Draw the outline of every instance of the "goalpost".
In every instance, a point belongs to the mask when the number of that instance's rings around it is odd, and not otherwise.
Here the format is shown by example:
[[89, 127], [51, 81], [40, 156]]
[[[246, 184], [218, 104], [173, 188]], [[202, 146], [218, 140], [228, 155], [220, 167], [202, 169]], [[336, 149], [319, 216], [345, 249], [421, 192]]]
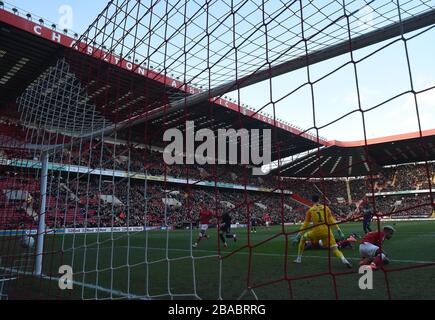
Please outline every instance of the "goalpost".
[[[369, 156], [368, 141], [375, 133], [380, 110], [393, 113], [392, 102], [414, 109], [414, 128], [421, 140], [419, 148], [405, 152], [423, 154], [429, 193], [428, 201], [418, 205], [423, 209], [433, 208], [431, 146], [423, 140], [425, 130], [430, 129], [424, 117], [429, 111], [429, 97], [435, 94], [435, 82], [414, 70], [425, 71], [414, 61], [431, 57], [417, 52], [435, 37], [435, 3], [422, 1], [323, 1], [296, 0], [285, 3], [251, 0], [239, 2], [217, 0], [201, 3], [185, 0], [175, 4], [170, 1], [110, 1], [82, 36], [37, 75], [17, 99], [17, 107], [20, 117], [15, 123], [2, 124], [10, 131], [1, 165], [5, 190], [17, 190], [4, 201], [2, 229], [12, 231], [3, 237], [0, 249], [3, 257], [2, 271], [28, 287], [27, 279], [36, 276], [39, 280], [29, 286], [43, 284], [48, 295], [89, 299], [227, 299], [298, 298], [296, 287], [306, 279], [315, 279], [331, 288], [332, 298], [342, 298], [338, 283], [349, 274], [335, 266], [330, 252], [320, 260], [321, 267], [306, 271], [295, 270], [290, 264], [295, 253], [289, 242], [298, 230], [287, 226], [301, 219], [308, 201], [298, 194], [321, 191], [323, 199], [333, 199], [340, 190], [323, 179], [335, 170], [349, 176], [353, 167], [364, 162], [368, 184], [352, 190], [350, 181], [343, 182], [343, 199], [350, 195], [358, 201], [359, 194], [375, 193], [376, 170]], [[272, 160], [279, 163], [273, 174], [260, 179], [251, 175], [251, 165], [167, 165], [161, 153], [169, 143], [162, 140], [165, 130], [175, 128], [186, 134], [188, 120], [203, 129], [217, 129], [272, 128]], [[364, 152], [359, 159], [337, 160], [328, 173], [322, 168], [331, 160], [321, 152], [331, 145], [322, 135], [353, 130], [363, 142]], [[224, 213], [230, 212], [239, 240], [225, 248], [219, 239], [220, 225], [208, 231], [212, 237], [192, 249], [198, 233], [199, 208], [203, 205], [215, 213], [217, 222]], [[299, 180], [283, 179], [292, 166], [281, 166], [280, 160], [310, 151], [300, 165], [300, 171], [312, 166], [311, 175]], [[279, 227], [273, 235], [250, 234], [252, 216], [260, 220], [268, 212]], [[73, 271], [74, 290], [58, 291], [59, 266], [70, 266]], [[370, 72], [387, 81], [398, 81], [397, 88], [374, 90], [367, 78]], [[21, 248], [15, 240], [32, 231], [36, 242], [36, 248]], [[411, 264], [385, 272], [386, 297], [392, 298], [389, 277], [392, 273], [416, 267]], [[15, 268], [13, 263], [26, 254], [31, 254], [30, 269]], [[291, 125], [292, 112], [308, 123], [305, 130]], [[267, 246], [279, 240], [278, 252], [267, 253]], [[386, 67], [392, 48], [402, 52]], [[382, 76], [384, 66], [391, 73], [397, 69], [397, 74]], [[25, 222], [16, 222], [15, 212], [19, 212]], [[309, 185], [308, 178], [320, 179], [318, 184]], [[433, 263], [421, 263], [418, 267], [433, 268]], [[381, 216], [376, 216], [378, 229]], [[329, 110], [334, 106], [341, 111]]]

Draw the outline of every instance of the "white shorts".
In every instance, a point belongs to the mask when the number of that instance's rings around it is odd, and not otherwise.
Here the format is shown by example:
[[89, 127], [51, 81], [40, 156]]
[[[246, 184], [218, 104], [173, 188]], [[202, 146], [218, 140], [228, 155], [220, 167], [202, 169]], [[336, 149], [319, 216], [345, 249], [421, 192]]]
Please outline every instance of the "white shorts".
[[270, 222], [268, 221], [266, 221], [266, 226], [269, 227]]
[[207, 225], [209, 224], [200, 224], [200, 230], [205, 232], [206, 231], [207, 231], [209, 226]]
[[371, 259], [375, 258], [377, 251], [378, 253], [379, 247], [373, 244], [366, 242], [360, 243], [359, 250], [361, 258], [366, 258]]

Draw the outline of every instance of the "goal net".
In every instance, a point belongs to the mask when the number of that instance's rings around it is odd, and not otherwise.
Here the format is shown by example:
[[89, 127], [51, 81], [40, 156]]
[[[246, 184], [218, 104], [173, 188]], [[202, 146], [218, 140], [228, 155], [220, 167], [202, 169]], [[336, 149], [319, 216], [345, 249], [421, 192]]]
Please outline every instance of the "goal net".
[[[435, 1], [315, 1], [311, 0], [277, 1], [115, 1], [110, 1], [82, 36], [66, 37], [70, 45], [59, 44], [56, 37], [43, 41], [63, 47], [35, 71], [32, 79], [8, 106], [16, 112], [1, 114], [0, 133], [0, 207], [1, 297], [13, 298], [117, 299], [360, 299], [429, 298], [435, 289], [431, 280], [435, 266], [433, 246], [435, 131], [435, 62]], [[364, 232], [384, 230], [386, 224], [396, 229], [393, 238], [378, 246], [389, 262], [375, 265], [374, 290], [361, 290], [359, 244], [364, 242]], [[320, 204], [328, 206], [337, 222], [320, 221], [353, 268], [347, 269], [326, 242], [313, 236], [311, 225], [299, 231], [316, 193]], [[37, 33], [53, 32], [48, 25], [33, 18]], [[22, 66], [35, 60], [31, 51]], [[292, 262], [301, 254], [303, 263]], [[5, 85], [9, 79], [2, 77], [0, 84]]]

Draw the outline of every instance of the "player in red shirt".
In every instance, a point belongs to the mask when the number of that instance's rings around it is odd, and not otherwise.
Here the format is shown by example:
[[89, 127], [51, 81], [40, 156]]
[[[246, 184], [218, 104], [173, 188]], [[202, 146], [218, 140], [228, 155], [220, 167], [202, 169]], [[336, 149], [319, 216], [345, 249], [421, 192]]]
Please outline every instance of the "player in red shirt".
[[376, 270], [379, 267], [385, 264], [389, 264], [389, 260], [381, 248], [383, 243], [385, 239], [391, 239], [395, 231], [395, 229], [391, 226], [384, 226], [382, 231], [375, 231], [367, 233], [362, 240], [359, 249], [360, 254], [361, 258], [360, 262], [360, 266], [366, 265], [370, 265], [371, 268]]
[[194, 249], [195, 248], [199, 245], [198, 244], [202, 239], [204, 236], [208, 241], [209, 237], [207, 234], [207, 232], [210, 222], [210, 221], [213, 217], [213, 212], [207, 210], [205, 206], [201, 204], [201, 207], [199, 215], [199, 224], [200, 232], [198, 236], [197, 240], [193, 245]]
[[267, 213], [265, 213], [263, 217], [264, 222], [265, 220], [266, 229], [270, 229], [271, 219], [270, 215]]

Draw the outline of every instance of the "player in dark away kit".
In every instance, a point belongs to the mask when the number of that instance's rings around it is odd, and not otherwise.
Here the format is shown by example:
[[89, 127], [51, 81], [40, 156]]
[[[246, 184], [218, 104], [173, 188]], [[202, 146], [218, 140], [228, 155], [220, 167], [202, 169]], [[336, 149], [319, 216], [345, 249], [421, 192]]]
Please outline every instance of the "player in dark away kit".
[[[231, 217], [229, 213], [230, 212], [227, 212], [223, 214], [220, 227], [219, 234], [221, 240], [224, 244], [224, 247], [228, 247], [228, 245], [225, 238], [231, 238], [236, 242], [237, 240], [236, 234], [231, 234]], [[225, 233], [225, 237], [224, 236]]]

